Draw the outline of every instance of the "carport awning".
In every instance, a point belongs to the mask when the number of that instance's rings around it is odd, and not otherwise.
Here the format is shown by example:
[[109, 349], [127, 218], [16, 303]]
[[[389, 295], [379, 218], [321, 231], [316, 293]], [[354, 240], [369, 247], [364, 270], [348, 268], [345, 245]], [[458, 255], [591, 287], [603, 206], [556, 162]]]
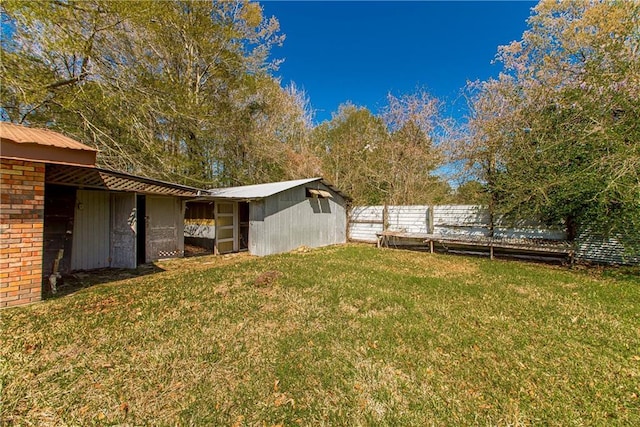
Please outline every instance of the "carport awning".
[[75, 186], [82, 188], [132, 192], [144, 194], [151, 194], [168, 195], [188, 197], [194, 197], [198, 195], [200, 190], [190, 187], [181, 185], [123, 173], [96, 168], [89, 168], [50, 164], [52, 165], [47, 165], [46, 176], [46, 184], [53, 184]]

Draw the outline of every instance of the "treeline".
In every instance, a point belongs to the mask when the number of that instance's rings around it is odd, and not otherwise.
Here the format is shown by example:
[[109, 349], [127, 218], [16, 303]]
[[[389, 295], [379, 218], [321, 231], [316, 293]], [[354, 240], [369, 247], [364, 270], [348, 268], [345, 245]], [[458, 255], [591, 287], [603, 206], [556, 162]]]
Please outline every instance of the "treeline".
[[549, 223], [565, 222], [571, 238], [582, 231], [616, 237], [634, 254], [640, 254], [640, 2], [604, 0], [591, 2], [574, 0], [562, 2], [540, 1], [528, 21], [529, 28], [520, 40], [499, 48], [497, 57], [504, 65], [504, 71], [498, 78], [470, 85], [468, 92], [472, 114], [461, 138], [454, 145], [454, 155], [470, 173], [485, 185], [490, 210], [521, 218], [535, 216]]
[[[315, 126], [310, 99], [294, 86], [283, 87], [276, 76], [278, 63], [269, 60], [271, 48], [284, 42], [276, 17], [266, 17], [258, 3], [198, 1], [26, 1], [4, 0], [2, 5], [1, 119], [53, 128], [98, 148], [101, 166], [205, 188], [254, 183], [322, 175], [353, 197], [357, 204], [484, 203], [496, 214], [539, 217], [549, 222], [564, 221], [574, 234], [584, 223], [598, 233], [631, 236], [640, 231], [640, 3], [619, 1], [543, 1], [534, 8], [521, 40], [498, 48], [497, 60], [505, 66], [499, 78], [470, 83], [464, 90], [471, 112], [467, 122], [455, 124], [442, 116], [442, 103], [424, 91], [389, 97], [379, 114], [345, 102], [328, 121]], [[640, 246], [630, 238], [630, 248]]]

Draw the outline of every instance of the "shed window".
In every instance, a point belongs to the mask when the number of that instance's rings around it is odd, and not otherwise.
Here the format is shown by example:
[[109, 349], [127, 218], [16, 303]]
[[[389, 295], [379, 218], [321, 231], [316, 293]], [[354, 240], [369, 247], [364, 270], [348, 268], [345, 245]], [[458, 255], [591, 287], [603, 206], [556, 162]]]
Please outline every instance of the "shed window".
[[332, 196], [330, 192], [323, 190], [318, 189], [306, 188], [306, 197], [313, 198], [332, 198]]

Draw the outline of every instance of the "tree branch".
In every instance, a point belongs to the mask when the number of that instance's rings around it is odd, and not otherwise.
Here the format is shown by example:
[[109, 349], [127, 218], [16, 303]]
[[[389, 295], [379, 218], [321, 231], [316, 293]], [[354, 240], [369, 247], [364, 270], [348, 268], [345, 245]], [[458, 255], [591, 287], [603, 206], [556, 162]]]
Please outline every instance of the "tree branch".
[[56, 89], [60, 87], [66, 86], [78, 83], [85, 79], [89, 74], [88, 72], [84, 72], [73, 78], [71, 78], [55, 82], [44, 87], [47, 89]]

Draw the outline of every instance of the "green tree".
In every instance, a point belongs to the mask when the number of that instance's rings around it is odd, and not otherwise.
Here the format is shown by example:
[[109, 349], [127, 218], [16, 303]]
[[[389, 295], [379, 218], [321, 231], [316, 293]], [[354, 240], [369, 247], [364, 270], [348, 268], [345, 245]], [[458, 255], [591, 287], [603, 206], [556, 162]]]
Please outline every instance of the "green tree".
[[355, 204], [373, 204], [382, 203], [385, 198], [384, 189], [377, 185], [377, 178], [382, 172], [375, 169], [374, 154], [379, 147], [384, 144], [388, 136], [383, 120], [373, 115], [368, 109], [350, 104], [343, 104], [330, 120], [319, 125], [313, 130], [312, 139], [318, 156], [322, 162], [323, 175], [336, 186], [351, 196]]
[[483, 200], [488, 208], [490, 219], [490, 231], [492, 233], [496, 215], [507, 212], [508, 208], [502, 204], [503, 196], [514, 189], [501, 186], [506, 181], [501, 178], [507, 168], [506, 153], [513, 148], [513, 139], [514, 131], [521, 123], [519, 117], [520, 94], [513, 78], [503, 74], [497, 79], [490, 79], [484, 82], [472, 82], [467, 85], [467, 97], [470, 113], [466, 125], [466, 131], [458, 134], [450, 154], [452, 160], [462, 166], [460, 175], [464, 178], [472, 177], [482, 183], [485, 190]]
[[456, 187], [455, 193], [452, 197], [452, 202], [458, 204], [481, 205], [488, 206], [488, 196], [486, 186], [476, 180], [469, 180]]
[[[62, 2], [55, 0], [33, 2], [8, 0], [2, 3], [4, 17], [16, 27], [13, 36], [2, 43], [2, 112], [4, 120], [55, 128], [99, 148], [99, 164], [107, 167], [197, 185], [243, 184], [282, 177], [284, 165], [271, 165], [267, 154], [270, 146], [278, 153], [284, 144], [282, 135], [294, 131], [282, 129], [284, 117], [301, 116], [295, 103], [287, 103], [288, 112], [281, 110], [287, 95], [270, 74], [277, 64], [267, 61], [270, 48], [282, 41], [277, 20], [264, 17], [258, 3], [201, 1], [137, 2], [95, 0]], [[296, 120], [289, 122], [292, 128], [298, 127]]]
[[[475, 143], [486, 155], [484, 165], [491, 165], [490, 158], [495, 159], [495, 169], [483, 178], [492, 193], [500, 211], [517, 216], [536, 215], [549, 222], [565, 221], [572, 237], [576, 234], [578, 226], [622, 239], [630, 250], [640, 250], [640, 112], [640, 38], [638, 28], [640, 20], [640, 4], [636, 2], [604, 1], [593, 2], [573, 1], [541, 1], [528, 22], [530, 27], [521, 40], [500, 48], [498, 57], [505, 65], [505, 74], [499, 81], [485, 83], [484, 94], [473, 103], [475, 110], [489, 114], [477, 114], [473, 135], [479, 136]], [[491, 87], [499, 88], [499, 97], [491, 98]]]
[[322, 159], [322, 168], [326, 177], [351, 196], [356, 204], [396, 204], [441, 203], [446, 201], [450, 194], [450, 186], [433, 172], [442, 164], [443, 155], [434, 142], [434, 134], [442, 122], [439, 112], [440, 103], [423, 90], [399, 97], [388, 95], [388, 104], [377, 117], [367, 109], [348, 104], [342, 105], [332, 119], [320, 125], [313, 131], [312, 138], [317, 157]]
[[387, 98], [387, 105], [381, 112], [390, 136], [377, 151], [377, 166], [381, 173], [378, 177], [379, 187], [386, 190], [385, 200], [392, 205], [445, 203], [450, 194], [451, 188], [442, 178], [436, 175], [435, 171], [443, 162], [443, 151], [435, 144], [435, 134], [444, 122], [440, 114], [441, 103], [425, 91], [421, 90], [411, 94], [406, 94], [399, 97], [389, 94]]

